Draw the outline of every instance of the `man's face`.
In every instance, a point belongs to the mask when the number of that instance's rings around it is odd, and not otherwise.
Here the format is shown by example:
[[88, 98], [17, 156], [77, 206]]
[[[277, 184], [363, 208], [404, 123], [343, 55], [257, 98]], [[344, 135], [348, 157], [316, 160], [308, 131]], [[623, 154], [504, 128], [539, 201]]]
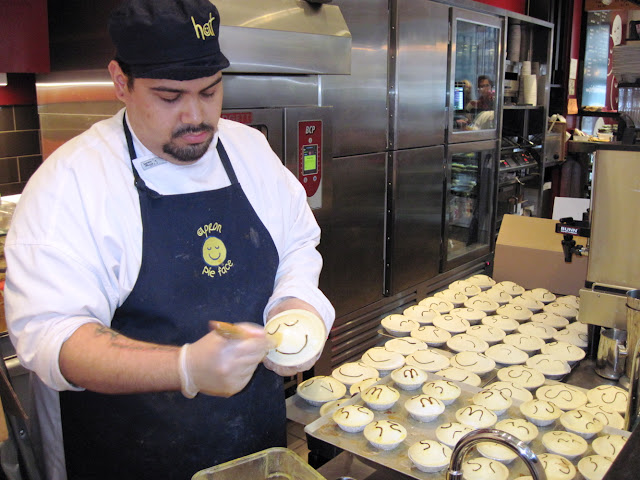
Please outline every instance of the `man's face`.
[[486, 78], [479, 83], [478, 88], [478, 89], [481, 94], [486, 95], [491, 92], [491, 83]]
[[223, 92], [221, 72], [209, 77], [185, 81], [137, 78], [132, 89], [127, 88], [126, 79], [115, 61], [108, 66], [115, 84], [117, 97], [126, 104], [128, 121], [139, 140], [154, 154], [174, 164], [192, 164], [203, 156], [211, 144], [221, 112]]

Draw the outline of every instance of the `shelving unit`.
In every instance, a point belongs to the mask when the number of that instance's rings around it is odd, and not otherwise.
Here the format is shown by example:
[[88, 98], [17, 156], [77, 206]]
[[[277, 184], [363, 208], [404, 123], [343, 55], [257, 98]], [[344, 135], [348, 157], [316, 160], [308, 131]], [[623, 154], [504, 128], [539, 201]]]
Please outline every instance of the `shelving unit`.
[[517, 193], [519, 206], [512, 213], [538, 215], [541, 207], [542, 177], [541, 169], [543, 154], [545, 108], [540, 106], [510, 106], [503, 109], [503, 122], [501, 152], [501, 159], [507, 161], [510, 166], [501, 168], [499, 188], [508, 186], [503, 183], [510, 180], [519, 186]]
[[[560, 160], [549, 156], [547, 141], [549, 135], [547, 131], [547, 120], [549, 113], [550, 68], [552, 51], [553, 24], [548, 22], [511, 13], [507, 18], [507, 26], [505, 34], [505, 72], [516, 72], [520, 78], [520, 90], [523, 86], [521, 73], [524, 60], [536, 66], [531, 71], [537, 75], [538, 86], [535, 105], [523, 103], [523, 95], [519, 96], [519, 104], [505, 103], [501, 110], [501, 137], [497, 192], [496, 235], [499, 229], [504, 214], [524, 214], [534, 216], [544, 216], [549, 207], [545, 197], [545, 183], [549, 182], [549, 173], [545, 170]], [[520, 39], [519, 50], [508, 42]], [[513, 35], [511, 26], [518, 26], [519, 36]]]

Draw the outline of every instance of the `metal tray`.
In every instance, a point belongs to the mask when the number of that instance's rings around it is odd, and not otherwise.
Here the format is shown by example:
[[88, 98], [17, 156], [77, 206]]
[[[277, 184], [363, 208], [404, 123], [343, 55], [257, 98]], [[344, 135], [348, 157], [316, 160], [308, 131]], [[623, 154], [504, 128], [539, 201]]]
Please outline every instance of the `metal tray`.
[[[442, 415], [432, 422], [426, 423], [420, 422], [410, 417], [404, 408], [405, 401], [412, 397], [421, 393], [421, 389], [410, 391], [399, 389], [400, 399], [390, 410], [374, 412], [375, 420], [391, 420], [404, 426], [407, 431], [407, 438], [397, 447], [390, 451], [384, 451], [371, 446], [362, 433], [348, 433], [340, 429], [333, 420], [331, 411], [308, 425], [304, 430], [308, 435], [347, 451], [366, 460], [374, 462], [413, 478], [429, 480], [446, 478], [446, 469], [436, 473], [425, 473], [418, 470], [409, 459], [407, 452], [410, 446], [424, 439], [436, 440], [435, 431], [442, 423], [456, 422], [455, 414], [457, 410], [471, 404], [473, 395], [482, 389], [458, 382], [454, 382], [462, 388], [462, 394], [455, 402], [447, 406]], [[553, 430], [565, 430], [557, 421], [546, 427], [539, 427], [539, 436], [529, 444], [534, 453], [541, 454], [547, 452], [541, 443], [542, 435]], [[516, 478], [522, 475], [529, 475], [528, 469], [522, 460], [518, 458], [507, 465], [510, 471], [510, 478]], [[514, 400], [513, 406], [504, 414], [498, 417], [498, 421], [509, 418], [524, 418], [519, 409], [520, 401]], [[631, 433], [606, 426], [602, 434], [618, 434], [628, 437]], [[366, 405], [359, 394], [346, 401], [343, 405], [350, 404]], [[394, 386], [389, 374], [377, 383]], [[435, 374], [429, 374], [429, 381], [442, 378]], [[475, 450], [469, 454], [469, 458], [481, 455]], [[590, 446], [583, 456], [594, 454]], [[573, 461], [574, 465], [583, 457], [579, 457]], [[587, 440], [591, 446], [591, 441], [597, 437]], [[558, 382], [546, 381], [550, 384]]]

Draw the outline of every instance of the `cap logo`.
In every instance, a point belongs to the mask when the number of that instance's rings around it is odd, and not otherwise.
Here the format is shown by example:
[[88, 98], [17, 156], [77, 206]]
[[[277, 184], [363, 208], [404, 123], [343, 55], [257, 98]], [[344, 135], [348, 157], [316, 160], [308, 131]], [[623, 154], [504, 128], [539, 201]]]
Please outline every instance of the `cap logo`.
[[215, 32], [213, 27], [213, 23], [215, 19], [210, 11], [209, 17], [209, 21], [201, 25], [196, 22], [193, 16], [191, 18], [197, 38], [204, 40], [208, 37], [215, 36]]

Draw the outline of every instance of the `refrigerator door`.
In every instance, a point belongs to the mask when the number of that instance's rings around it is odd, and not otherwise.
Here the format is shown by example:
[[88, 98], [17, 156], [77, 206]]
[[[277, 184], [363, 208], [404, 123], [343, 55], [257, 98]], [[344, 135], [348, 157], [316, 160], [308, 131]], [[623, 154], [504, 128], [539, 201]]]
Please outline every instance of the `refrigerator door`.
[[452, 8], [452, 20], [451, 63], [449, 85], [449, 143], [473, 141], [498, 137], [498, 120], [499, 106], [502, 102], [502, 88], [500, 60], [502, 53], [502, 29], [503, 22], [501, 18], [460, 9]]
[[482, 141], [448, 146], [447, 163], [447, 173], [444, 230], [444, 247], [443, 272], [490, 252], [492, 246], [495, 217], [494, 213], [495, 195], [495, 180], [498, 150], [497, 141]]
[[320, 75], [319, 96], [320, 105], [333, 107], [334, 144], [333, 149], [333, 157], [340, 157], [387, 151], [389, 127], [387, 95], [388, 91], [388, 47], [390, 31], [390, 16], [388, 0], [367, 0], [365, 6], [361, 1], [345, 0], [333, 0], [332, 5], [338, 6], [346, 21], [352, 36], [351, 75]]
[[395, 46], [397, 53], [393, 73], [395, 77], [395, 93], [391, 106], [396, 112], [391, 118], [392, 140], [396, 149], [414, 148], [445, 143], [447, 70], [448, 66], [449, 11], [448, 5], [422, 0], [398, 0], [397, 5], [397, 26], [395, 30], [397, 37]]
[[444, 178], [444, 146], [438, 146], [397, 151], [393, 153], [392, 188], [387, 226], [387, 243], [385, 267], [385, 293], [392, 295], [434, 277], [438, 274], [441, 253], [442, 209]]
[[330, 159], [324, 165], [324, 204], [332, 206], [313, 211], [323, 232], [318, 250], [323, 256], [324, 263], [320, 278], [320, 287], [332, 302], [338, 318], [365, 305], [369, 305], [383, 298], [383, 271], [386, 181], [386, 152], [364, 155]]

